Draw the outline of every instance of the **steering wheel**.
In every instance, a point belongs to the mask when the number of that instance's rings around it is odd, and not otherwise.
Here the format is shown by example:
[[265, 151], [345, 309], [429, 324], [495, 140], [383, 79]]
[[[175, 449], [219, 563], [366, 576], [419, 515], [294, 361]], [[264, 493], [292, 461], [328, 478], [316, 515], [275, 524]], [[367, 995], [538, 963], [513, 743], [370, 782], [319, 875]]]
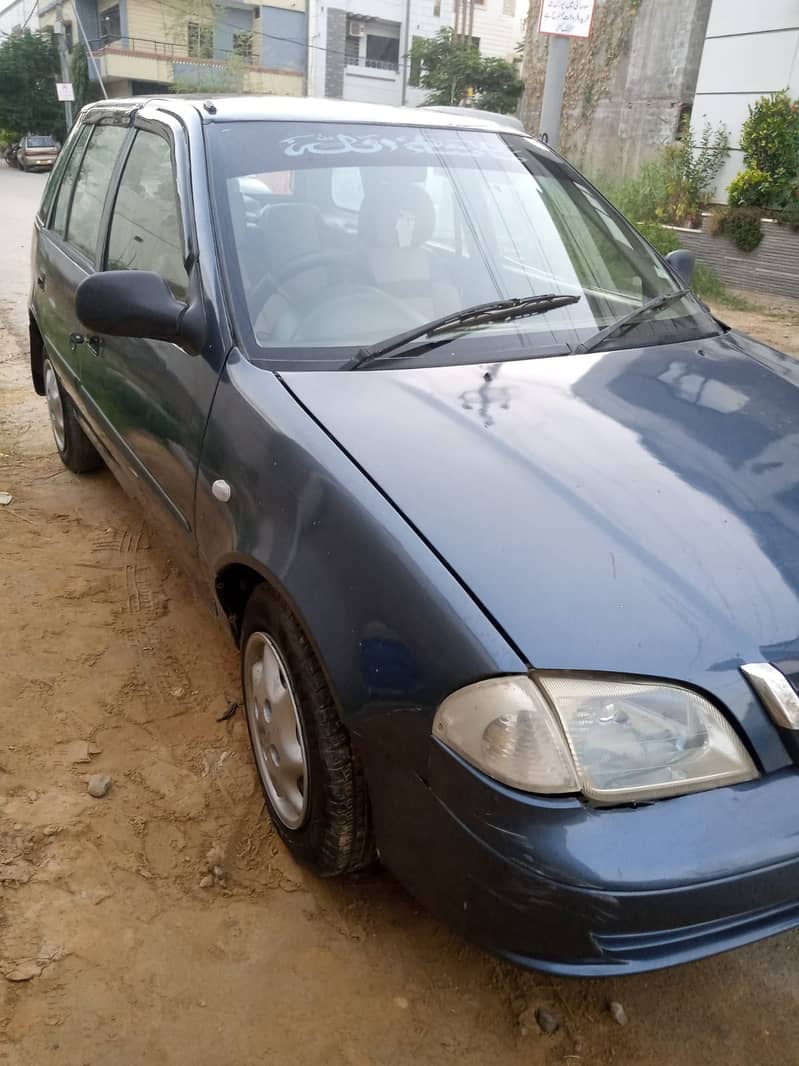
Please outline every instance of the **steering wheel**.
[[359, 286], [352, 288], [334, 285], [325, 291], [320, 300], [302, 308], [299, 315], [289, 313], [289, 324], [293, 319], [293, 328], [286, 334], [294, 344], [300, 343], [310, 347], [318, 345], [352, 344], [352, 325], [357, 322], [360, 331], [377, 336], [398, 332], [426, 322], [426, 317], [409, 303], [373, 286]]
[[275, 272], [265, 274], [256, 285], [247, 299], [252, 322], [256, 322], [267, 301], [272, 295], [280, 294], [291, 304], [291, 298], [280, 288], [288, 281], [302, 273], [331, 266], [350, 270], [357, 280], [373, 285], [375, 281], [372, 269], [368, 262], [350, 251], [342, 249], [327, 249], [305, 254], [290, 260]]

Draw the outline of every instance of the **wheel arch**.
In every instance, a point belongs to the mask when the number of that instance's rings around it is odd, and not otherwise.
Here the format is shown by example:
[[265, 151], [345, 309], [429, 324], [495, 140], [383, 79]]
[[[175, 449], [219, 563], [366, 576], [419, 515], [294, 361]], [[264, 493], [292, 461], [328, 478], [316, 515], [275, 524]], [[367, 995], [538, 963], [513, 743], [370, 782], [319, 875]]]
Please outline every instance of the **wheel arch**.
[[219, 562], [215, 570], [214, 582], [216, 599], [237, 647], [241, 646], [242, 625], [247, 604], [256, 588], [264, 584], [269, 587], [273, 596], [292, 612], [319, 664], [333, 698], [340, 720], [345, 721], [336, 685], [320, 645], [306, 619], [284, 583], [267, 567], [257, 560], [243, 556], [232, 556]]
[[43, 367], [45, 355], [44, 341], [35, 318], [33, 314], [29, 312], [29, 335], [31, 376], [35, 392], [41, 396], [45, 396], [44, 373]]

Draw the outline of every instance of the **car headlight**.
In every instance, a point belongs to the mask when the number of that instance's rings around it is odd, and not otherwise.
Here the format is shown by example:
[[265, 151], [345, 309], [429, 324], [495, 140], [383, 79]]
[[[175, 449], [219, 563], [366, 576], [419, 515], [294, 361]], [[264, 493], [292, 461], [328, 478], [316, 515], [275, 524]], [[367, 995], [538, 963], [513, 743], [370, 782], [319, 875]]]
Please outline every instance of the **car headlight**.
[[502, 677], [480, 682], [453, 693], [438, 707], [433, 726], [434, 736], [492, 778], [525, 791], [549, 794], [580, 792], [600, 805], [640, 802], [733, 784], [757, 777], [756, 767], [725, 717], [702, 696], [674, 684], [641, 680], [615, 680], [540, 673], [534, 680], [527, 676]]

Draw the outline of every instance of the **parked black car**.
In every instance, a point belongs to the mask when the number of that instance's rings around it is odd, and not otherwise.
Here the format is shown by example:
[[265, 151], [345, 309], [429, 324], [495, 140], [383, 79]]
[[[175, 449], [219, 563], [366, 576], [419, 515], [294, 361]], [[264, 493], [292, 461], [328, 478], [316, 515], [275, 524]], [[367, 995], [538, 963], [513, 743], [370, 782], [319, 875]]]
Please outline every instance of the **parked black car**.
[[478, 117], [272, 97], [200, 101], [107, 101], [84, 109], [55, 167], [36, 221], [30, 321], [32, 382], [47, 399], [56, 446], [69, 469], [83, 473], [105, 462], [173, 544], [240, 646], [247, 718], [255, 759], [273, 823], [294, 855], [322, 875], [341, 874], [380, 857], [413, 892], [464, 934], [514, 962], [567, 973], [604, 974], [658, 967], [738, 945], [799, 924], [799, 694], [799, 379], [792, 360], [725, 327], [689, 292], [690, 259], [663, 260], [599, 194], [555, 153], [520, 132]]

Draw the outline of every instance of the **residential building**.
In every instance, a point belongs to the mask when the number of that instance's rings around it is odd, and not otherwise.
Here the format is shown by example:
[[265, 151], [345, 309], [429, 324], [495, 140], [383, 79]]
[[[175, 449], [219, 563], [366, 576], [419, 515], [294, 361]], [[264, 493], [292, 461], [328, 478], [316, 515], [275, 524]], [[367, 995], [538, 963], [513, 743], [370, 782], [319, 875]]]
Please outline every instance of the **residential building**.
[[726, 188], [744, 165], [740, 141], [741, 130], [752, 104], [763, 95], [785, 89], [794, 97], [799, 97], [799, 2], [795, 0], [760, 0], [756, 5], [749, 0], [713, 0], [706, 32], [693, 109], [693, 125], [700, 129], [707, 121], [714, 125], [724, 123], [731, 135], [731, 152], [717, 180], [716, 199], [726, 201]]
[[425, 92], [418, 87], [418, 73], [411, 69], [409, 52], [416, 38], [432, 38], [442, 28], [455, 26], [457, 3], [468, 4], [470, 8], [471, 36], [483, 55], [513, 60], [522, 37], [523, 20], [527, 13], [525, 0], [335, 0], [330, 4], [315, 0], [309, 11], [309, 95], [332, 97], [358, 101], [417, 106], [425, 100]]
[[4, 0], [0, 0], [0, 41], [8, 35], [24, 28], [34, 31], [38, 28], [37, 5], [37, 0], [12, 0], [8, 3], [4, 3]]
[[[61, 21], [69, 50], [80, 40], [88, 43], [109, 97], [167, 91], [174, 87], [195, 85], [203, 91], [212, 89], [302, 95], [305, 89], [306, 61], [306, 21], [305, 0], [274, 0], [268, 5], [242, 0], [226, 5], [210, 0], [39, 0], [40, 27], [58, 32]], [[90, 63], [90, 76], [97, 78], [94, 64]]]

